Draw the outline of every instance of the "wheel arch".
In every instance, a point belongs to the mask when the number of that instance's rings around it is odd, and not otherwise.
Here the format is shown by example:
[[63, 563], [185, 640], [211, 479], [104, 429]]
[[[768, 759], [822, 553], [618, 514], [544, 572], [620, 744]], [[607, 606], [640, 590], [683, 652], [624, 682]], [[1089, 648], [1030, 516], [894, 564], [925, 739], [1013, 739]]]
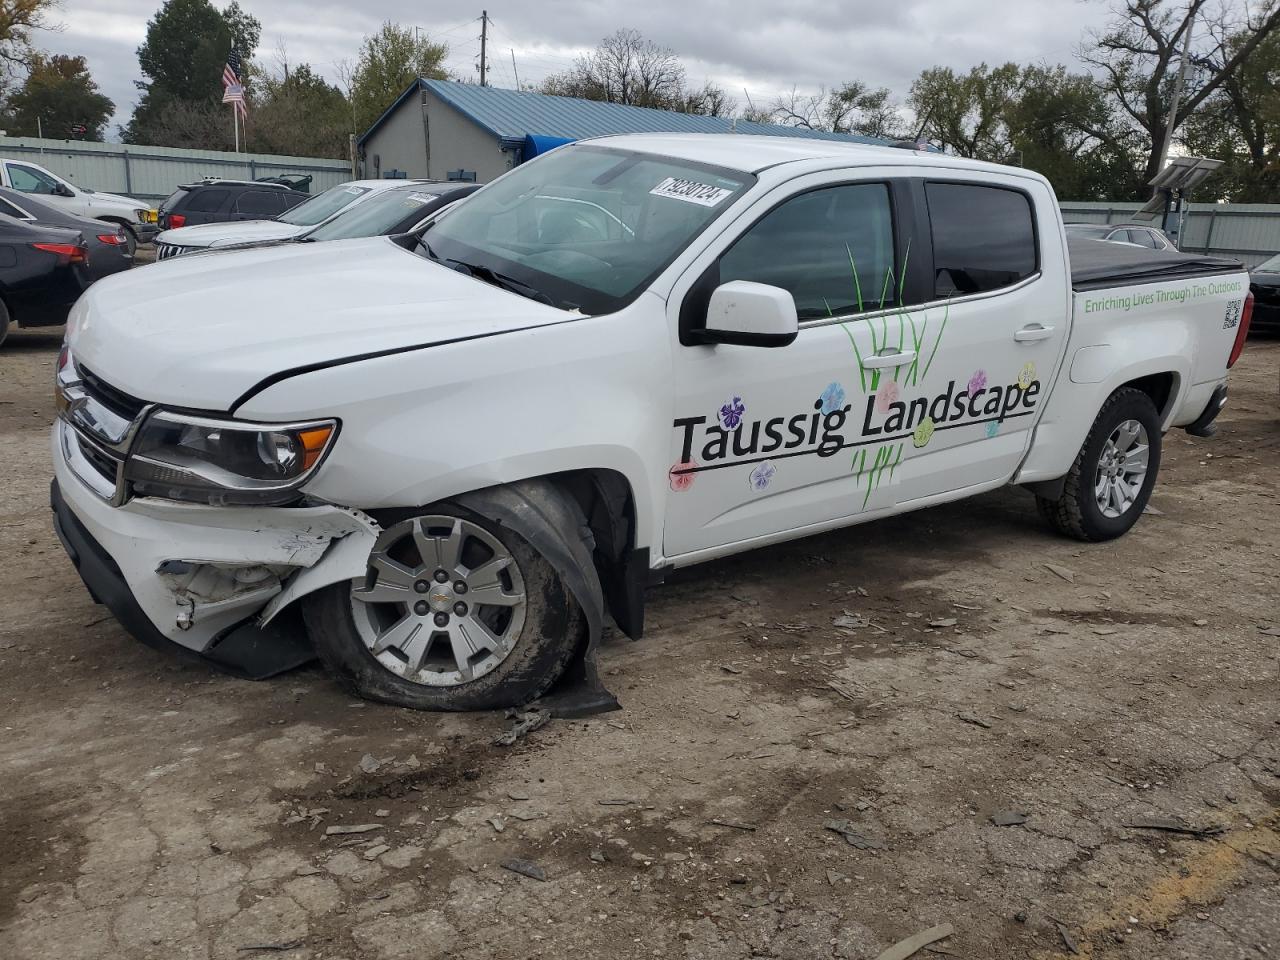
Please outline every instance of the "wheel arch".
[[1180, 389], [1181, 377], [1175, 370], [1145, 374], [1123, 382], [1114, 388], [1108, 396], [1125, 387], [1136, 389], [1148, 395], [1157, 409], [1161, 423], [1167, 423], [1169, 416], [1173, 413]]

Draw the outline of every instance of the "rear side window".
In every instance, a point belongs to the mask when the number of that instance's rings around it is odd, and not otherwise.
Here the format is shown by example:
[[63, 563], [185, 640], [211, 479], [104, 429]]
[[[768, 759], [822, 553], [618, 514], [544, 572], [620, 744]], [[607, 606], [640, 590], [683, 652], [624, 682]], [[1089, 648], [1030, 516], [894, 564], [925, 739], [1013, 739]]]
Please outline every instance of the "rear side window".
[[188, 190], [179, 189], [164, 200], [160, 205], [158, 209], [163, 212], [173, 211], [188, 194]]
[[1034, 274], [1037, 268], [1037, 246], [1030, 199], [1024, 193], [1011, 189], [972, 184], [933, 182], [925, 185], [932, 232], [936, 297], [961, 296], [993, 290], [1014, 284]]
[[251, 190], [243, 193], [237, 200], [235, 210], [239, 213], [250, 214], [277, 215], [284, 209], [281, 193], [277, 191], [269, 191]]
[[898, 288], [894, 267], [894, 234], [888, 186], [882, 182], [833, 186], [804, 193], [784, 201], [755, 224], [721, 257], [719, 281], [746, 280], [782, 287], [792, 294], [801, 321], [873, 310], [896, 303]]
[[198, 190], [191, 193], [184, 208], [186, 212], [195, 213], [211, 213], [219, 211], [229, 195], [226, 189], [211, 189], [207, 190]]
[[1130, 242], [1154, 249], [1159, 247], [1157, 240], [1151, 232], [1143, 229], [1130, 229], [1128, 232]]

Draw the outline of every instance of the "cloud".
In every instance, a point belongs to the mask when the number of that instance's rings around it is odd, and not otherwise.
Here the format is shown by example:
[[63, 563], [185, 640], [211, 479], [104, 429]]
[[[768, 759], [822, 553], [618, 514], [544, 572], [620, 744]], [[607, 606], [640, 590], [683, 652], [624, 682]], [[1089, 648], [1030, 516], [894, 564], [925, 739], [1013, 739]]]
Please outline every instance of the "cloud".
[[[503, 87], [538, 81], [563, 68], [623, 24], [678, 52], [694, 82], [709, 79], [724, 85], [741, 102], [743, 86], [759, 104], [794, 86], [806, 91], [852, 79], [890, 88], [901, 99], [920, 70], [937, 64], [963, 69], [981, 62], [1074, 62], [1073, 51], [1086, 29], [1107, 19], [1102, 0], [974, 0], [960, 5], [951, 0], [788, 0], [647, 0], [642, 4], [620, 0], [537, 0], [505, 4], [489, 0], [491, 82]], [[421, 4], [420, 0], [386, 0], [376, 5], [353, 5], [347, 0], [241, 0], [241, 5], [260, 19], [264, 30], [258, 57], [270, 64], [282, 42], [292, 63], [307, 62], [335, 82], [338, 62], [355, 57], [361, 36], [376, 30], [384, 19], [419, 28], [450, 45], [449, 68], [460, 76], [474, 76], [479, 52], [480, 17], [467, 18], [462, 7]], [[116, 123], [126, 122], [138, 95], [133, 81], [141, 79], [135, 52], [159, 3], [136, 0], [65, 0], [57, 15], [65, 30], [38, 36], [40, 45], [54, 52], [85, 55], [99, 87], [117, 103]]]

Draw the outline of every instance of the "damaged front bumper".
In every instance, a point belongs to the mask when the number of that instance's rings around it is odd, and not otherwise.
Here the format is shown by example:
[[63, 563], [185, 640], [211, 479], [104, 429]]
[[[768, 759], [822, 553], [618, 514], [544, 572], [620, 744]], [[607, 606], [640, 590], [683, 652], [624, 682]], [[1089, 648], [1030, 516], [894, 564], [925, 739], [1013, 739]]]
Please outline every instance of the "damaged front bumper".
[[328, 585], [362, 576], [379, 528], [375, 521], [356, 511], [330, 506], [298, 507], [214, 507], [142, 497], [114, 507], [88, 488], [67, 463], [59, 433], [68, 428], [60, 421], [54, 426], [53, 453], [55, 476], [50, 493], [56, 532], [94, 598], [105, 605], [131, 634], [150, 645], [164, 647], [175, 644], [242, 676], [266, 677], [298, 665], [314, 657], [296, 619], [276, 616], [301, 596]]

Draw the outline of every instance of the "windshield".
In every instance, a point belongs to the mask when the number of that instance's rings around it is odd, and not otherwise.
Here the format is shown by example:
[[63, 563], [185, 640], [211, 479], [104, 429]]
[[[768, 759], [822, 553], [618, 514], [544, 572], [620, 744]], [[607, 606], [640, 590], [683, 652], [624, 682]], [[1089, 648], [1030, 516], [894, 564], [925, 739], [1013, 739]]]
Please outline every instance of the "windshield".
[[674, 159], [604, 147], [583, 145], [557, 149], [487, 186], [434, 224], [422, 239], [427, 255], [455, 267], [508, 279], [559, 306], [594, 314], [615, 311], [629, 302], [755, 180], [750, 174]]
[[422, 187], [412, 188], [397, 188], [384, 191], [342, 212], [331, 220], [306, 233], [303, 238], [310, 240], [324, 241], [383, 235], [391, 231], [406, 219], [412, 217], [428, 204], [438, 199], [438, 195], [425, 191]]
[[1255, 271], [1266, 272], [1280, 272], [1280, 254], [1277, 254], [1264, 261], [1254, 268]]
[[368, 192], [370, 188], [349, 184], [334, 187], [302, 203], [276, 218], [281, 222], [301, 226], [312, 226], [320, 223]]

